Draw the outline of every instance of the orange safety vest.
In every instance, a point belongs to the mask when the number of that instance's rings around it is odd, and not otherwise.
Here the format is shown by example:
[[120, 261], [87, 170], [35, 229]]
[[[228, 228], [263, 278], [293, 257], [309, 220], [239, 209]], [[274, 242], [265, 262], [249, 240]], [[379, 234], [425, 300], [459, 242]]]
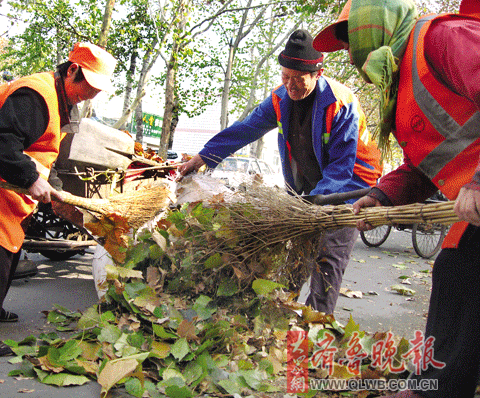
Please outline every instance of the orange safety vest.
[[[31, 75], [0, 86], [0, 107], [2, 107], [7, 97], [21, 87], [28, 87], [39, 93], [46, 102], [49, 114], [49, 123], [44, 133], [37, 141], [23, 152], [30, 156], [37, 166], [37, 170], [42, 178], [47, 179], [51, 168], [58, 155], [61, 137], [59, 108], [53, 72]], [[0, 207], [1, 211], [0, 218], [0, 245], [7, 250], [15, 253], [20, 250], [25, 236], [21, 223], [25, 218], [32, 214], [36, 206], [36, 201], [25, 195], [16, 193], [1, 188], [0, 197]]]
[[[400, 66], [401, 70], [397, 106], [395, 135], [406, 156], [451, 200], [456, 198], [462, 186], [470, 182], [477, 166], [480, 152], [480, 114], [473, 102], [455, 93], [435, 78], [424, 56], [424, 37], [433, 20], [455, 18], [476, 18], [463, 15], [448, 14], [440, 16], [431, 15], [421, 18], [416, 24], [410, 38]], [[468, 223], [462, 222], [453, 225], [444, 242], [442, 247], [457, 247], [458, 242]]]

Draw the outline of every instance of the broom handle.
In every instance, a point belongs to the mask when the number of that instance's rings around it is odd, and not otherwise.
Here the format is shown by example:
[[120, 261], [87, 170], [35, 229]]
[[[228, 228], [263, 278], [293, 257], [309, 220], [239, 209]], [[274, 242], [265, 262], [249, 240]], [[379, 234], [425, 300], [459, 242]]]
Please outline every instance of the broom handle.
[[[76, 196], [66, 191], [61, 191], [62, 196], [61, 200], [55, 197], [52, 197], [52, 200], [76, 206], [92, 211], [104, 214], [105, 210], [100, 206], [93, 203], [91, 199], [88, 199]], [[4, 181], [0, 181], [0, 188], [2, 188], [13, 191], [20, 194], [31, 195], [27, 189], [19, 187]]]
[[367, 188], [341, 193], [337, 193], [326, 195], [319, 194], [315, 195], [310, 195], [302, 196], [302, 198], [316, 205], [336, 205], [341, 204], [348, 200], [360, 198], [368, 194], [372, 188]]

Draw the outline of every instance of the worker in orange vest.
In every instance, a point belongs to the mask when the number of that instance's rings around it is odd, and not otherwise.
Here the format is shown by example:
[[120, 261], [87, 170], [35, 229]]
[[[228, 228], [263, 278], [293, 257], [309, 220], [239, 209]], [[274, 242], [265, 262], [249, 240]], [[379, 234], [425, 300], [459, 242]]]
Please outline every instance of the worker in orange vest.
[[[384, 205], [391, 206], [423, 201], [439, 189], [451, 200], [455, 200], [455, 212], [463, 222], [452, 225], [433, 267], [432, 291], [421, 360], [411, 378], [411, 389], [389, 396], [397, 398], [468, 398], [474, 396], [480, 369], [480, 247], [480, 81], [479, 77], [480, 61], [478, 54], [480, 39], [480, 2], [476, 0], [463, 0], [458, 14], [429, 15], [420, 17], [412, 0], [348, 0], [338, 20], [321, 31], [314, 40], [314, 47], [319, 51], [328, 52], [344, 49], [349, 52], [351, 62], [367, 82], [372, 83], [380, 90], [380, 146], [386, 148], [391, 131], [404, 151], [405, 161], [399, 168], [384, 176], [368, 195], [354, 203], [354, 211], [358, 213], [361, 208]], [[357, 226], [362, 230], [371, 229], [371, 225], [360, 221]]]
[[0, 174], [1, 180], [29, 190], [30, 195], [19, 194], [1, 188], [0, 198], [0, 322], [14, 322], [18, 320], [17, 315], [4, 309], [3, 303], [17, 266], [28, 221], [38, 202], [48, 203], [54, 198], [61, 199], [61, 193], [55, 190], [47, 181], [51, 167], [58, 155], [60, 142], [64, 135], [61, 131], [62, 127], [70, 123], [70, 113], [75, 106], [82, 101], [94, 98], [101, 91], [113, 91], [111, 77], [116, 65], [116, 59], [103, 49], [90, 43], [77, 43], [69, 55], [68, 61], [58, 66], [55, 72], [38, 73], [11, 81], [0, 86]]

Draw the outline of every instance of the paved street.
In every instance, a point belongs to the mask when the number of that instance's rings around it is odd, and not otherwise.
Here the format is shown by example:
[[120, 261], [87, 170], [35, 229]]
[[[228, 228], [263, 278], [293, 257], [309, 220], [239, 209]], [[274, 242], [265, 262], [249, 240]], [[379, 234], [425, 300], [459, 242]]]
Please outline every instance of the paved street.
[[[388, 239], [379, 247], [367, 247], [359, 238], [354, 249], [351, 260], [345, 273], [342, 286], [353, 291], [361, 291], [363, 295], [362, 299], [340, 296], [335, 312], [335, 318], [344, 323], [352, 316], [355, 322], [360, 324], [360, 328], [369, 332], [386, 331], [390, 329], [395, 333], [408, 339], [413, 338], [415, 330], [424, 330], [431, 286], [431, 274], [427, 272], [432, 269], [434, 258], [427, 260], [419, 257], [415, 252], [412, 245], [411, 233], [392, 229]], [[391, 289], [391, 285], [401, 285], [416, 292], [413, 296], [402, 295]], [[403, 280], [412, 283], [402, 284]]]
[[[411, 338], [415, 329], [424, 330], [431, 277], [422, 272], [431, 268], [431, 262], [417, 257], [412, 249], [411, 234], [406, 232], [392, 231], [391, 235], [383, 245], [378, 248], [367, 248], [359, 238], [350, 263], [345, 274], [343, 286], [353, 291], [362, 291], [363, 298], [340, 297], [335, 315], [340, 322], [347, 323], [351, 314], [362, 330], [370, 332], [391, 330], [396, 334]], [[11, 339], [18, 341], [30, 335], [36, 335], [53, 329], [46, 324], [42, 311], [50, 311], [56, 303], [73, 310], [84, 310], [97, 301], [91, 270], [92, 252], [82, 256], [76, 256], [64, 262], [53, 262], [38, 254], [29, 254], [29, 258], [37, 263], [39, 271], [37, 276], [24, 280], [14, 281], [6, 300], [5, 308], [18, 314], [21, 318], [18, 323], [0, 324], [0, 340]], [[42, 384], [35, 380], [17, 380], [6, 375], [16, 366], [7, 362], [13, 357], [0, 357], [0, 398], [26, 397], [71, 398], [100, 398], [100, 386], [92, 381], [86, 385], [72, 388], [58, 388]], [[401, 283], [400, 276], [410, 276], [411, 285], [406, 285], [417, 292], [413, 297], [403, 296], [390, 290], [390, 286]], [[121, 391], [116, 391], [112, 397], [119, 397], [123, 395]]]

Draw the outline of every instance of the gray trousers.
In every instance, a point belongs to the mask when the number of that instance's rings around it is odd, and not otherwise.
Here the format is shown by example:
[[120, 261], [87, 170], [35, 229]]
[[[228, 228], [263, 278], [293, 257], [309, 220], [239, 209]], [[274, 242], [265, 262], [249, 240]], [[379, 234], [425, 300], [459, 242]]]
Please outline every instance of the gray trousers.
[[319, 242], [318, 250], [316, 260], [312, 265], [310, 286], [310, 291], [305, 303], [314, 309], [329, 314], [333, 314], [339, 294], [344, 272], [347, 266], [353, 247], [360, 232], [355, 228], [344, 228], [338, 230], [328, 231], [324, 232]]

